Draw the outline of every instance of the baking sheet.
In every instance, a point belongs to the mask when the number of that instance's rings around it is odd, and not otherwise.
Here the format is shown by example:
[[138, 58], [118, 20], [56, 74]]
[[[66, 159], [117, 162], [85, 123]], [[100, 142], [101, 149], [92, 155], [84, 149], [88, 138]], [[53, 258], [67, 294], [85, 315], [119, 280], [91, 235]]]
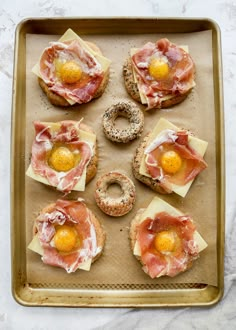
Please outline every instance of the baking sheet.
[[[147, 290], [160, 289], [163, 284], [166, 289], [176, 287], [183, 288], [188, 284], [197, 287], [203, 284], [217, 287], [219, 280], [219, 263], [217, 241], [219, 225], [217, 220], [219, 191], [217, 176], [216, 157], [216, 139], [217, 123], [215, 113], [216, 106], [215, 101], [214, 70], [212, 36], [212, 30], [187, 33], [110, 34], [92, 34], [80, 35], [83, 39], [95, 42], [100, 48], [105, 56], [112, 60], [110, 80], [105, 92], [100, 98], [85, 105], [74, 106], [73, 109], [61, 109], [50, 104], [38, 85], [37, 79], [31, 70], [42, 51], [50, 41], [59, 40], [59, 35], [27, 33], [25, 54], [26, 64], [25, 78], [26, 82], [25, 110], [26, 118], [25, 125], [25, 147], [24, 169], [28, 168], [32, 143], [34, 136], [34, 130], [32, 122], [36, 120], [49, 121], [58, 121], [66, 119], [79, 120], [82, 116], [85, 123], [91, 126], [97, 134], [99, 153], [99, 160], [97, 176], [88, 184], [85, 192], [73, 193], [66, 198], [73, 198], [82, 197], [100, 220], [107, 234], [107, 239], [103, 255], [93, 264], [90, 272], [80, 271], [69, 275], [62, 269], [51, 267], [42, 263], [39, 256], [26, 248], [32, 237], [32, 228], [35, 217], [41, 208], [63, 196], [62, 193], [56, 191], [27, 177], [25, 179], [25, 271], [25, 276], [29, 285], [34, 288], [48, 288], [53, 287], [109, 290], [115, 288], [121, 292], [125, 289], [140, 290]], [[135, 259], [131, 252], [128, 234], [130, 222], [139, 208], [147, 206], [156, 193], [135, 179], [132, 173], [131, 164], [134, 152], [141, 140], [155, 125], [160, 117], [168, 119], [178, 127], [189, 129], [198, 137], [205, 140], [209, 143], [205, 158], [208, 164], [208, 168], [198, 176], [184, 199], [174, 194], [159, 196], [175, 207], [179, 208], [182, 212], [190, 214], [196, 223], [198, 230], [207, 242], [209, 247], [201, 255], [190, 270], [173, 278], [164, 277], [152, 280], [142, 271], [140, 263]], [[115, 103], [122, 101], [131, 101], [123, 84], [122, 67], [131, 47], [140, 47], [148, 41], [155, 41], [162, 37], [166, 37], [173, 42], [180, 45], [188, 45], [190, 53], [196, 65], [196, 86], [186, 100], [173, 108], [145, 112], [145, 121], [144, 132], [140, 138], [124, 145], [114, 143], [106, 139], [102, 131], [101, 120], [102, 115], [106, 108]], [[111, 170], [118, 170], [128, 175], [135, 183], [137, 195], [135, 206], [131, 212], [120, 218], [114, 218], [107, 216], [96, 206], [93, 194], [97, 177]], [[145, 106], [139, 105], [144, 110]]]

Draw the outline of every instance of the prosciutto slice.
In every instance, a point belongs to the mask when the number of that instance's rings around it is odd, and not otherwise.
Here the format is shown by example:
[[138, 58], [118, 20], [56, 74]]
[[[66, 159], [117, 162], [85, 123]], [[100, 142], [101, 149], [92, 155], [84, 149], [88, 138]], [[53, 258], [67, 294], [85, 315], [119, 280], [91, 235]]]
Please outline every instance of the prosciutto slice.
[[[41, 77], [47, 85], [50, 90], [67, 99], [80, 104], [89, 102], [94, 97], [104, 78], [104, 73], [100, 64], [95, 57], [84, 48], [83, 48], [78, 40], [73, 40], [69, 42], [52, 42], [50, 46], [44, 50], [40, 60], [40, 71]], [[79, 64], [83, 71], [83, 76], [78, 82], [71, 84], [66, 84], [65, 82], [61, 81], [56, 71], [55, 61], [57, 60], [62, 62], [69, 61], [74, 61]]]
[[[174, 217], [165, 212], [162, 212], [155, 215], [154, 219], [148, 218], [143, 221], [137, 228], [137, 233], [136, 238], [139, 244], [141, 252], [141, 259], [144, 271], [152, 278], [166, 275], [171, 277], [175, 276], [179, 273], [185, 271], [190, 263], [199, 256], [199, 250], [198, 246], [194, 240], [194, 233], [196, 229], [189, 216], [184, 216]], [[154, 244], [155, 237], [157, 233], [168, 230], [175, 231], [181, 243], [175, 250], [167, 254], [165, 254], [156, 250]]]
[[[45, 177], [51, 185], [64, 192], [70, 192], [78, 182], [84, 170], [90, 161], [93, 154], [91, 146], [86, 142], [79, 140], [79, 122], [71, 121], [64, 121], [60, 122], [60, 128], [58, 132], [53, 132], [50, 127], [41, 122], [36, 121], [34, 124], [36, 136], [32, 146], [32, 152], [31, 165], [35, 173]], [[81, 156], [81, 161], [73, 168], [67, 172], [58, 172], [49, 166], [47, 160], [49, 153], [55, 143], [64, 143], [65, 147], [68, 143], [71, 148], [80, 152]]]
[[[171, 184], [174, 184], [182, 186], [186, 184], [192, 180], [202, 171], [207, 167], [207, 163], [206, 163], [201, 155], [197, 153], [194, 149], [189, 146], [188, 139], [188, 131], [181, 131], [175, 132], [173, 131], [171, 140], [166, 134], [166, 138], [162, 138], [161, 143], [154, 144], [153, 148], [149, 146], [146, 150], [145, 164], [148, 172], [152, 178], [160, 181], [160, 185], [165, 189], [171, 192]], [[165, 172], [161, 166], [161, 157], [167, 150], [172, 150], [178, 153], [181, 158], [183, 162], [182, 168], [176, 173], [171, 175]]]
[[[64, 268], [68, 273], [75, 272], [81, 264], [90, 260], [95, 257], [98, 252], [95, 229], [90, 218], [90, 213], [84, 203], [80, 201], [68, 201], [58, 199], [50, 213], [44, 213], [39, 216], [36, 221], [36, 226], [40, 243], [43, 249], [43, 255], [42, 259], [45, 264], [47, 264]], [[64, 225], [62, 224], [73, 226], [77, 231], [83, 245], [77, 250], [70, 253], [61, 253], [53, 246], [52, 241], [55, 234], [55, 226]], [[63, 222], [62, 219], [62, 214], [63, 216]]]
[[[164, 38], [156, 42], [157, 43], [148, 42], [131, 57], [133, 67], [134, 67], [137, 77], [139, 90], [146, 96], [149, 110], [150, 109], [161, 105], [161, 98], [168, 95], [177, 95], [184, 94], [190, 90], [194, 85], [194, 74], [195, 70], [193, 61], [190, 55], [181, 48], [172, 43], [168, 39]], [[148, 69], [150, 61], [153, 57], [162, 58], [163, 56], [168, 63], [170, 71], [166, 79], [154, 79], [149, 73]]]

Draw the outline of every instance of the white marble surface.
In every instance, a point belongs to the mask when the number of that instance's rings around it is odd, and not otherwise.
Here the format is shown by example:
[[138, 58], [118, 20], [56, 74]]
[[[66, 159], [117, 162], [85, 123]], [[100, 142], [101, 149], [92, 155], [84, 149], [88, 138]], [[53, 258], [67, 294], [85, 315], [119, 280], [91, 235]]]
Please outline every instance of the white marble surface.
[[[236, 137], [235, 133], [236, 123], [236, 8], [235, 0], [200, 0], [196, 1], [184, 0], [175, 1], [135, 0], [113, 0], [101, 1], [91, 0], [87, 1], [75, 0], [60, 1], [50, 0], [24, 0], [20, 1], [12, 0], [1, 0], [0, 7], [0, 145], [1, 160], [0, 165], [0, 217], [1, 221], [0, 234], [0, 329], [84, 329], [210, 329], [236, 329], [236, 237], [236, 196], [235, 192], [236, 182]], [[43, 16], [113, 16], [206, 17], [212, 18], [219, 24], [222, 34], [222, 49], [223, 55], [226, 143], [226, 235], [225, 270], [225, 292], [224, 297], [219, 304], [210, 308], [148, 309], [91, 309], [35, 308], [26, 308], [17, 304], [11, 296], [10, 241], [10, 203], [9, 199], [10, 193], [9, 183], [10, 179], [10, 136], [13, 58], [15, 26], [24, 18]]]

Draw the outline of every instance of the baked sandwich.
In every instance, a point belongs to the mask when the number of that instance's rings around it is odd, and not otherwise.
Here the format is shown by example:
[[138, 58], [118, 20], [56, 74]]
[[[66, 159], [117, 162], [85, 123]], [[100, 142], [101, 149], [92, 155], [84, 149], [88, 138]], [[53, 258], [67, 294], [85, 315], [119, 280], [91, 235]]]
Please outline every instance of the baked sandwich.
[[38, 76], [39, 85], [45, 93], [52, 104], [67, 107], [76, 104], [84, 104], [89, 102], [93, 99], [100, 97], [105, 89], [109, 79], [109, 72], [111, 61], [103, 56], [99, 48], [93, 43], [84, 41], [72, 30], [68, 29], [62, 37], [56, 42], [51, 42], [49, 46], [45, 48], [37, 64], [33, 67], [32, 71]]
[[180, 129], [164, 118], [161, 118], [156, 125], [150, 134], [147, 135], [136, 150], [132, 165], [134, 176], [140, 181], [148, 186], [155, 191], [164, 194], [174, 192], [180, 196], [185, 197], [191, 185], [196, 178], [203, 170], [207, 168], [207, 164], [203, 158], [207, 148], [208, 143], [195, 137], [188, 131]]
[[55, 123], [34, 121], [35, 135], [32, 147], [31, 161], [26, 173], [30, 177], [35, 180], [53, 187], [64, 192], [69, 192], [73, 190], [80, 191], [84, 191], [87, 183], [95, 176], [97, 169], [97, 159], [96, 136], [91, 128], [80, 121], [67, 120]]
[[186, 46], [178, 46], [171, 42], [167, 39], [163, 38], [154, 43], [148, 41], [142, 48], [133, 48], [130, 50], [130, 54], [123, 67], [123, 72], [125, 84], [127, 91], [133, 99], [147, 106], [147, 110], [157, 108], [166, 108], [181, 102], [184, 100], [195, 85], [194, 79], [195, 75], [195, 66]]
[[140, 261], [143, 266], [143, 270], [152, 278], [157, 278], [163, 276], [173, 277], [189, 269], [202, 251], [207, 247], [207, 243], [198, 232], [194, 223], [190, 216], [182, 213], [158, 197], [154, 197], [146, 209], [140, 209], [132, 221], [130, 227], [130, 236], [132, 252], [136, 258]]
[[102, 253], [105, 242], [105, 233], [98, 219], [86, 205], [83, 200], [65, 200], [59, 199], [54, 203], [47, 206], [40, 212], [34, 223], [33, 234], [33, 238], [28, 247], [31, 250], [41, 255], [43, 263], [53, 266], [63, 268], [69, 273], [74, 272], [78, 269], [89, 271], [92, 263], [99, 258]]

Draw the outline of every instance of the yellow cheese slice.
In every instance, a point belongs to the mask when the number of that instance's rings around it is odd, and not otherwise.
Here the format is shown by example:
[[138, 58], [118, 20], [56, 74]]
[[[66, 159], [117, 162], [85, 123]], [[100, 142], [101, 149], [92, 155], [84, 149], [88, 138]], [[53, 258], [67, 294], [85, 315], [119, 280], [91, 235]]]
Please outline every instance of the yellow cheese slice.
[[[146, 146], [150, 145], [151, 142], [163, 131], [167, 129], [170, 129], [175, 131], [179, 131], [180, 129], [167, 120], [163, 118], [161, 118], [157, 123], [151, 133], [147, 143]], [[189, 138], [189, 145], [203, 157], [206, 151], [208, 144], [209, 143], [203, 140], [202, 140], [190, 135]], [[194, 179], [182, 186], [174, 184], [171, 184], [172, 190], [177, 194], [183, 197], [185, 197]], [[141, 160], [140, 169], [139, 168], [139, 173], [148, 177], [151, 177], [147, 171], [145, 163], [145, 159], [146, 155], [144, 154]]]
[[34, 66], [31, 71], [40, 78], [43, 78], [41, 76], [40, 69], [39, 60]]
[[[133, 78], [134, 76], [134, 81], [137, 85], [139, 91], [141, 102], [142, 104], [146, 104], [148, 103], [147, 100], [146, 95], [143, 93], [142, 92], [139, 87], [140, 87], [138, 83], [137, 75], [135, 70], [133, 66], [132, 65]], [[139, 50], [136, 48], [132, 48], [131, 47], [130, 52], [131, 57]]]
[[[79, 129], [79, 132], [80, 140], [89, 143], [92, 147], [95, 145], [96, 139], [96, 135], [92, 133]], [[26, 175], [37, 181], [38, 181], [47, 185], [51, 185], [50, 184], [46, 178], [38, 174], [34, 173], [34, 171], [31, 165], [31, 163], [26, 171]], [[83, 191], [85, 190], [86, 180], [86, 168], [85, 168], [80, 178], [76, 184], [73, 189], [75, 191]], [[60, 123], [54, 123], [44, 122], [43, 124], [47, 126], [50, 126], [50, 129], [55, 132], [60, 128]]]
[[[137, 74], [133, 66], [132, 65], [132, 69], [134, 80], [137, 85], [139, 92], [142, 105], [143, 104], [147, 104], [148, 102], [146, 95], [140, 90], [137, 78]], [[161, 103], [162, 102], [169, 99], [173, 98], [173, 95], [167, 95], [160, 98]], [[139, 50], [135, 48], [131, 48], [130, 53], [132, 57], [133, 55]]]
[[[51, 185], [50, 184], [46, 178], [40, 175], [35, 173], [31, 165], [32, 164], [30, 164], [26, 172], [26, 175], [37, 181], [47, 185]], [[75, 191], [83, 191], [85, 190], [86, 180], [86, 170], [85, 168], [80, 178], [76, 184], [73, 189]]]
[[[137, 75], [136, 70], [135, 72], [133, 65], [132, 67], [132, 71], [135, 83], [137, 84], [140, 96], [141, 102], [143, 104], [148, 104], [148, 101], [146, 95], [140, 90], [138, 82]], [[175, 95], [167, 95], [160, 98], [160, 102], [162, 102], [170, 99], [175, 97]], [[140, 49], [136, 48], [131, 48], [130, 51], [130, 55], [131, 57]], [[182, 45], [184, 46], [178, 46], [181, 48], [186, 52], [188, 53], [189, 51], [189, 49], [187, 45]], [[195, 82], [194, 82], [192, 87], [196, 86], [195, 85]]]
[[42, 257], [43, 255], [43, 249], [41, 245], [37, 234], [35, 235], [34, 236], [32, 240], [28, 246], [29, 249], [41, 255]]
[[105, 72], [109, 69], [111, 62], [111, 60], [96, 52], [82, 39], [71, 29], [68, 29], [64, 34], [59, 40], [59, 42], [63, 42], [72, 40], [77, 39], [83, 48], [84, 48], [92, 55], [96, 58], [101, 65], [102, 66], [102, 70]]
[[[35, 252], [43, 256], [43, 247], [42, 249], [37, 233], [33, 238], [29, 245], [28, 244], [28, 248], [34, 252]], [[86, 271], [89, 271], [91, 267], [91, 263], [92, 261], [91, 259], [81, 264], [80, 265], [78, 268]]]
[[[172, 216], [180, 216], [184, 215], [181, 211], [175, 208], [163, 200], [158, 197], [154, 197], [151, 202], [148, 206], [140, 216], [139, 221], [139, 223], [141, 223], [148, 218], [150, 218], [154, 219], [155, 215], [158, 213], [162, 212], [166, 212]], [[194, 238], [197, 243], [199, 247], [199, 252], [203, 251], [208, 245], [204, 239], [202, 237], [199, 232], [195, 231], [194, 236]], [[141, 252], [139, 243], [136, 240], [133, 253], [137, 256], [141, 256]]]
[[[102, 71], [106, 73], [109, 68], [111, 63], [111, 60], [96, 52], [84, 41], [71, 29], [68, 29], [61, 37], [58, 41], [61, 42], [69, 41], [72, 40], [77, 39], [82, 47], [86, 49], [90, 55], [94, 56], [101, 65]], [[39, 59], [32, 69], [32, 72], [39, 77], [42, 78], [40, 72], [40, 64], [39, 66], [40, 59]], [[67, 101], [72, 105], [76, 103], [76, 102], [66, 98]]]

